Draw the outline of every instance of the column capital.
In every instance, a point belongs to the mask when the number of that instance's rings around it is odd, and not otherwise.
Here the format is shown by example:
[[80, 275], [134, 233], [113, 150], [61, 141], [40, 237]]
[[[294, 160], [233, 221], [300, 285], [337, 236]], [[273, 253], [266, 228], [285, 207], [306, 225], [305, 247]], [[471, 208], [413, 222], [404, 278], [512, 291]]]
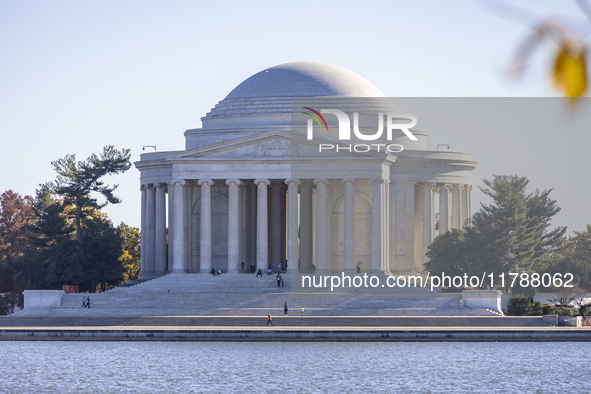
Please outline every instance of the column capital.
[[350, 183], [354, 184], [356, 183], [356, 179], [354, 178], [343, 178], [341, 181], [342, 184]]
[[254, 184], [258, 186], [260, 184], [269, 185], [270, 183], [271, 182], [267, 179], [255, 179], [254, 182]]
[[167, 190], [168, 184], [166, 183], [158, 183], [153, 185], [155, 186], [153, 187], [160, 189], [160, 188], [164, 188], [165, 192]]
[[373, 186], [373, 184], [377, 183], [381, 184], [384, 183], [384, 179], [382, 178], [373, 178], [369, 180], [371, 181], [370, 182]]
[[180, 184], [181, 186], [186, 184], [187, 182], [183, 179], [173, 179], [175, 180], [171, 180], [169, 183], [170, 186], [175, 186], [176, 184]]
[[316, 185], [323, 183], [326, 185], [329, 183], [329, 180], [325, 178], [316, 178], [318, 179], [314, 179], [313, 183]]
[[141, 184], [140, 187], [140, 191], [142, 192], [147, 189], [147, 185]]
[[301, 181], [299, 179], [295, 178], [289, 178], [291, 179], [287, 179], [283, 182], [289, 186], [290, 184], [294, 184], [296, 186], [300, 185]]
[[227, 179], [225, 182], [226, 185], [232, 185], [230, 184], [235, 183], [236, 185], [240, 185], [241, 183], [242, 182], [238, 179]]
[[199, 179], [197, 183], [198, 183], [198, 185], [208, 184], [210, 186], [214, 184], [213, 180], [209, 179]]
[[454, 184], [453, 187], [459, 189], [459, 190], [463, 190], [465, 187], [464, 185], [460, 184]]
[[454, 186], [451, 184], [440, 184], [439, 187], [443, 189], [450, 189]]

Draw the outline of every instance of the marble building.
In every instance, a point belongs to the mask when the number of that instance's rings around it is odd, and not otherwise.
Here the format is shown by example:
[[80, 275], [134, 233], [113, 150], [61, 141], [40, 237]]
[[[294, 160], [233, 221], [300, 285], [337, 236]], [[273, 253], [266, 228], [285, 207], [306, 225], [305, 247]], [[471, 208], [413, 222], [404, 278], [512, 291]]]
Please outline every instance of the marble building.
[[[426, 250], [436, 234], [467, 225], [471, 214], [470, 200], [472, 172], [477, 165], [467, 153], [427, 150], [427, 132], [413, 128], [414, 141], [400, 130], [394, 130], [393, 135], [373, 141], [403, 145], [401, 153], [367, 148], [368, 142], [347, 148], [338, 138], [335, 115], [325, 114], [325, 131], [299, 108], [339, 108], [348, 114], [368, 108], [381, 114], [399, 110], [378, 88], [357, 74], [337, 66], [310, 62], [297, 62], [275, 66], [257, 73], [240, 84], [202, 118], [202, 127], [185, 131], [185, 150], [145, 153], [135, 164], [141, 175], [141, 279], [148, 279], [168, 273], [209, 273], [213, 267], [230, 273], [247, 272], [286, 261], [289, 272], [382, 272], [388, 274], [408, 274], [423, 271]], [[375, 127], [375, 118], [355, 115], [355, 127]], [[342, 149], [319, 149], [320, 144], [338, 146]], [[309, 127], [317, 127], [311, 140]]]

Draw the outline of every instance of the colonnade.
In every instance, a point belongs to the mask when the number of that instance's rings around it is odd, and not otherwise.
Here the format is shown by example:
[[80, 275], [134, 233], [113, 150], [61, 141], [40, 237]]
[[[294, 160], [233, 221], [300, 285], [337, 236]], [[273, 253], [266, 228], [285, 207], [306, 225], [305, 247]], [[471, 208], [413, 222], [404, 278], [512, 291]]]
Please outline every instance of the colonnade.
[[[344, 188], [343, 196], [344, 208], [342, 228], [333, 230], [343, 231], [342, 269], [346, 272], [354, 272], [356, 268], [356, 226], [355, 197], [361, 179], [330, 179], [326, 178], [274, 180], [265, 178], [252, 179], [200, 179], [190, 182], [199, 186], [200, 209], [199, 230], [199, 273], [210, 273], [212, 265], [212, 185], [227, 185], [227, 273], [238, 273], [245, 254], [241, 251], [240, 236], [241, 226], [239, 217], [242, 210], [255, 207], [240, 203], [240, 187], [247, 184], [256, 189], [256, 219], [256, 225], [248, 228], [256, 231], [256, 268], [266, 270], [269, 265], [288, 259], [288, 270], [326, 272], [331, 271], [329, 222], [333, 213], [328, 196], [328, 188], [337, 185]], [[425, 253], [435, 234], [435, 195], [439, 193], [439, 234], [461, 228], [470, 216], [470, 185], [424, 182], [394, 182], [382, 179], [364, 179], [371, 202], [371, 255], [370, 268], [371, 272], [406, 271], [422, 271], [426, 260]], [[167, 272], [188, 272], [191, 251], [186, 247], [190, 225], [190, 203], [187, 191], [188, 180], [174, 180], [167, 183], [142, 184], [141, 259], [141, 279], [159, 276]], [[168, 193], [168, 260], [166, 236], [166, 193]], [[287, 246], [282, 249], [271, 246], [283, 243]], [[394, 260], [399, 260], [394, 270]]]
[[470, 224], [471, 212], [471, 185], [453, 184], [442, 184], [427, 182], [418, 185], [422, 190], [422, 219], [421, 223], [422, 231], [422, 260], [424, 264], [428, 260], [425, 254], [429, 245], [433, 242], [435, 232], [434, 198], [437, 193], [439, 194], [439, 236], [453, 229], [462, 229], [464, 225]]

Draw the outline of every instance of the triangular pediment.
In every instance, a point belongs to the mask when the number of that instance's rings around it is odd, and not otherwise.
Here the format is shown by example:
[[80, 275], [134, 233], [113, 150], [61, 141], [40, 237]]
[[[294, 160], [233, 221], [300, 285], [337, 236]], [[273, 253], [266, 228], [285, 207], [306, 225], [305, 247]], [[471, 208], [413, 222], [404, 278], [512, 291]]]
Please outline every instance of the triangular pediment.
[[[193, 149], [175, 153], [167, 157], [169, 160], [230, 159], [285, 159], [326, 158], [324, 159], [348, 157], [368, 158], [377, 156], [370, 152], [363, 153], [349, 152], [345, 150], [337, 151], [325, 150], [319, 153], [319, 143], [331, 143], [327, 141], [310, 141], [300, 136], [281, 131], [274, 131], [258, 133], [253, 136], [247, 136]], [[378, 155], [383, 158], [383, 154]]]

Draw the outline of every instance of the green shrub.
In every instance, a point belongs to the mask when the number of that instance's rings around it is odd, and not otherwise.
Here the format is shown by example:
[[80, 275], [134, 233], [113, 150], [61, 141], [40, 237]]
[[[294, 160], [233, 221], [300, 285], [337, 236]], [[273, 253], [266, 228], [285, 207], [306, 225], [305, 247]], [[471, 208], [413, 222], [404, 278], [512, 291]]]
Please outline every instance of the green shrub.
[[512, 297], [509, 301], [507, 305], [507, 315], [512, 316], [537, 316], [542, 315], [542, 307], [539, 301], [533, 302], [532, 298], [522, 297]]
[[538, 301], [533, 302], [532, 311], [531, 315], [535, 316], [539, 316], [543, 315], [543, 311], [542, 304]]
[[548, 315], [569, 316], [577, 316], [577, 310], [575, 307], [568, 305], [551, 305], [545, 304], [542, 309], [544, 315]]

